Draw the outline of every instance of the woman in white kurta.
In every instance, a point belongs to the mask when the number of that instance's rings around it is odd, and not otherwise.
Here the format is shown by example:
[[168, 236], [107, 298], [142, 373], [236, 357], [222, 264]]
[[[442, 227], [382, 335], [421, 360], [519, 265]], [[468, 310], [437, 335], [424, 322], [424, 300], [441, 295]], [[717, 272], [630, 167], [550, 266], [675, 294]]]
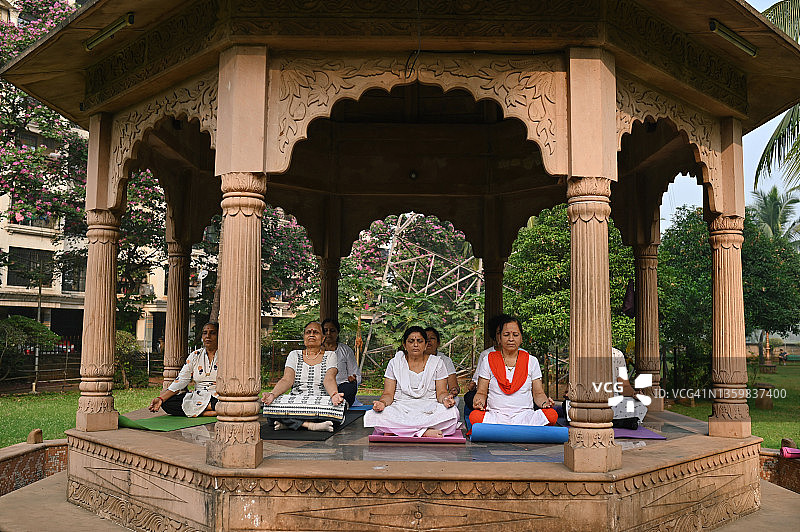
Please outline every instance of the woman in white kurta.
[[[289, 429], [296, 430], [302, 429], [333, 432], [334, 422], [340, 423], [344, 419], [345, 403], [343, 394], [339, 392], [336, 385], [337, 357], [335, 351], [326, 351], [322, 345], [323, 339], [322, 325], [316, 321], [311, 321], [304, 328], [304, 341], [305, 349], [292, 351], [287, 358], [283, 377], [278, 382], [271, 392], [262, 395], [263, 412], [274, 424], [275, 430]], [[291, 389], [291, 393], [287, 395], [282, 394]]]
[[[520, 322], [515, 318], [508, 316], [503, 319], [499, 326], [498, 342], [500, 349], [491, 353], [480, 362], [478, 369], [478, 386], [474, 401], [475, 410], [470, 414], [470, 422], [475, 423], [481, 422], [499, 424], [540, 426], [554, 423], [558, 416], [552, 408], [554, 401], [544, 393], [541, 380], [542, 375], [537, 359], [519, 348], [522, 340], [522, 331]], [[534, 400], [541, 410], [534, 410]]]
[[[217, 400], [216, 384], [217, 374], [218, 325], [210, 323], [204, 326], [201, 333], [204, 347], [194, 351], [189, 355], [177, 378], [150, 403], [149, 410], [156, 413], [160, 408], [170, 415], [193, 417], [202, 416], [216, 416], [215, 408]], [[195, 389], [191, 392], [182, 392], [191, 382], [195, 381]]]
[[374, 427], [378, 433], [391, 434], [407, 437], [411, 436], [440, 437], [456, 434], [458, 423], [458, 410], [454, 408], [455, 402], [446, 388], [447, 376], [444, 364], [439, 357], [432, 355], [425, 355], [426, 337], [424, 329], [415, 326], [406, 330], [403, 337], [403, 352], [398, 352], [386, 368], [384, 391], [379, 400], [374, 401], [372, 410], [366, 412], [364, 419], [364, 427]]

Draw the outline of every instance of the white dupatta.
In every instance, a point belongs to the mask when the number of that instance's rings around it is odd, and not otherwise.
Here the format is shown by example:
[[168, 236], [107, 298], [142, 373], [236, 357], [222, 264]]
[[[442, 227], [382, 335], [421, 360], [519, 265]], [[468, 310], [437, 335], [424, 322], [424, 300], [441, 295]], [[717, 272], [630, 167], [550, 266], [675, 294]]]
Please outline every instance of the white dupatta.
[[443, 363], [440, 358], [433, 355], [429, 356], [422, 374], [417, 386], [412, 386], [410, 376], [411, 372], [404, 352], [400, 351], [395, 356], [394, 361], [396, 382], [400, 390], [406, 395], [415, 399], [420, 399], [424, 397], [430, 389], [435, 391], [435, 376], [437, 365]]

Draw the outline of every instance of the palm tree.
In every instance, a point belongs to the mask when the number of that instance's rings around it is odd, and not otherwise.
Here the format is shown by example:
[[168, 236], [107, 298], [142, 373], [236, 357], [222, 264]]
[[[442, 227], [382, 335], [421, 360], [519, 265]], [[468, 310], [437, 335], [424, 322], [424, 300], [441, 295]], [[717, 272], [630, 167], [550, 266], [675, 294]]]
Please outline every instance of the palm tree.
[[779, 237], [784, 237], [791, 241], [795, 239], [800, 233], [800, 220], [794, 218], [795, 209], [800, 200], [794, 193], [797, 189], [796, 187], [784, 193], [780, 193], [775, 185], [767, 192], [757, 190], [752, 193], [753, 201], [753, 216], [757, 224], [763, 233], [770, 238]]
[[[759, 177], [766, 177], [776, 167], [785, 166], [784, 178], [788, 186], [800, 184], [800, 105], [794, 105], [782, 118], [765, 147], [758, 164], [755, 175], [755, 185], [757, 186]], [[765, 17], [794, 40], [800, 42], [800, 0], [783, 0], [774, 4], [762, 13]]]

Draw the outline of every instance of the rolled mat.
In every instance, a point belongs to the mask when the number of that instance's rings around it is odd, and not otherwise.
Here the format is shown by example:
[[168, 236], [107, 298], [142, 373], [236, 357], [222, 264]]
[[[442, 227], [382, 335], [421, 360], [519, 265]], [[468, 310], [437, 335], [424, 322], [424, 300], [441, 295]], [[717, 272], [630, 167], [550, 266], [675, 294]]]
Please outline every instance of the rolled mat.
[[800, 458], [800, 450], [796, 449], [797, 448], [782, 447], [780, 451], [781, 457], [786, 458]]
[[120, 428], [130, 428], [143, 430], [160, 431], [170, 431], [213, 423], [217, 421], [217, 417], [193, 417], [195, 418], [176, 416], [164, 415], [134, 420], [120, 414], [118, 423]]
[[371, 434], [368, 438], [369, 442], [374, 443], [426, 443], [449, 444], [466, 444], [466, 439], [459, 430], [456, 434], [439, 438], [435, 437], [402, 437], [394, 435], [380, 434]]
[[471, 442], [496, 442], [519, 443], [563, 443], [568, 441], [568, 428], [556, 426], [539, 426], [509, 425], [482, 423], [472, 424]]

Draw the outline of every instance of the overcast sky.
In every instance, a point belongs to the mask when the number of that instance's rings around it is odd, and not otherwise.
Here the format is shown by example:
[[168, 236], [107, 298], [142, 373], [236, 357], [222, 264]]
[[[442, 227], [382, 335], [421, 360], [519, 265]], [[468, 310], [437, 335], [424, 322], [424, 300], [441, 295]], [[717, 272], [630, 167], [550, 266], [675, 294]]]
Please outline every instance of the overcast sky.
[[[692, 177], [679, 176], [669, 187], [662, 200], [661, 216], [662, 220], [661, 227], [662, 231], [670, 225], [673, 214], [677, 207], [688, 204], [702, 206], [702, 189]], [[751, 194], [754, 189], [754, 180], [755, 170], [764, 147], [775, 128], [781, 117], [779, 116], [746, 135], [743, 140], [746, 204], [751, 204]], [[773, 184], [783, 189], [781, 177], [777, 176], [759, 181], [759, 190], [769, 189]], [[749, 0], [750, 4], [760, 11], [770, 7], [777, 0]]]

